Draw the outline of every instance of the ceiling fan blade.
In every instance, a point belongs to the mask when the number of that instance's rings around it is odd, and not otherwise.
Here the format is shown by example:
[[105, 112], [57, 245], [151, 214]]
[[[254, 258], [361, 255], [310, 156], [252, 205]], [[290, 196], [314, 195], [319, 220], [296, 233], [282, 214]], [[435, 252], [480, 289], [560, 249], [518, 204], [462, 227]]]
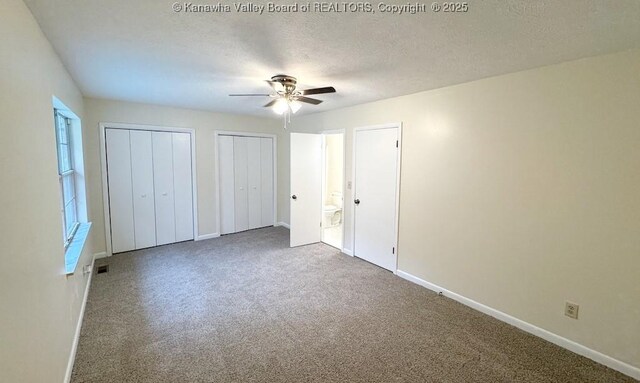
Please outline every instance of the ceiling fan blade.
[[261, 96], [268, 97], [272, 95], [268, 94], [231, 94], [228, 96]]
[[317, 105], [323, 102], [322, 100], [306, 97], [300, 96], [302, 97], [297, 97], [296, 100], [301, 102]]
[[274, 105], [277, 101], [279, 99], [275, 99], [273, 100], [268, 103], [263, 106], [265, 107], [270, 107]]
[[336, 91], [334, 87], [323, 87], [321, 88], [316, 88], [304, 90], [301, 91], [302, 95], [309, 95], [320, 94], [331, 93], [335, 93]]

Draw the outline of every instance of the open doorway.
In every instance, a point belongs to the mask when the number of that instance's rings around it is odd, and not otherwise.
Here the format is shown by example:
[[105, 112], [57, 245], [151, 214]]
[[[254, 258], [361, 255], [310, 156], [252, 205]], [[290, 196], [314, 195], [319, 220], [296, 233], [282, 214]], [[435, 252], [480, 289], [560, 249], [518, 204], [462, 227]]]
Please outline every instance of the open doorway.
[[321, 241], [342, 251], [343, 246], [344, 220], [343, 208], [344, 172], [344, 132], [326, 132], [322, 134], [323, 149], [322, 154], [322, 226]]

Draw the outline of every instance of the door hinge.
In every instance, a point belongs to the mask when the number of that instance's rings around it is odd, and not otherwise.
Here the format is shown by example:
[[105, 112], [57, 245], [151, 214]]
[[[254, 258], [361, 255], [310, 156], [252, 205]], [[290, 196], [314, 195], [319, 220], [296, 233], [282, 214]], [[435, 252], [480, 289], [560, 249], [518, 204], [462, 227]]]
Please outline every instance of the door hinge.
[[399, 146], [399, 142], [400, 141], [396, 140], [396, 148], [400, 147]]
[[392, 254], [395, 254], [395, 247], [393, 247], [392, 250]]

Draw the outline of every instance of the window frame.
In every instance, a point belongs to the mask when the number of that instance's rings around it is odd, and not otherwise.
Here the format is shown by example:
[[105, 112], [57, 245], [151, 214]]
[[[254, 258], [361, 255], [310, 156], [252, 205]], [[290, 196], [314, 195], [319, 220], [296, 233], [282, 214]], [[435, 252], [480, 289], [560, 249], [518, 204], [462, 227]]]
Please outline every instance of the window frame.
[[[56, 145], [58, 164], [58, 172], [61, 195], [61, 201], [62, 229], [64, 248], [67, 249], [71, 243], [80, 225], [78, 214], [78, 201], [76, 171], [74, 166], [73, 149], [73, 144], [71, 132], [72, 126], [72, 119], [64, 114], [58, 109], [54, 108], [54, 123], [56, 139]], [[72, 209], [74, 220], [70, 225], [67, 220], [69, 209]], [[68, 160], [68, 168], [63, 168], [63, 151], [66, 151], [66, 155]], [[71, 190], [65, 186], [65, 180], [70, 180]], [[61, 133], [61, 122], [65, 124], [64, 134]], [[70, 195], [69, 201], [65, 201], [67, 195]]]

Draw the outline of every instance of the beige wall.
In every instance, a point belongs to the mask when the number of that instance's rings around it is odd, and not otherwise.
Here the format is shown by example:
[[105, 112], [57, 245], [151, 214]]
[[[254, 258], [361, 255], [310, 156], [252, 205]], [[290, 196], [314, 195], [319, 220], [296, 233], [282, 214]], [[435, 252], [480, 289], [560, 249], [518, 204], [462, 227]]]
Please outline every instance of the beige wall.
[[[561, 64], [329, 112], [293, 118], [293, 131], [320, 131], [326, 129], [347, 128], [347, 180], [351, 178], [352, 131], [354, 127], [402, 121], [403, 127], [399, 247], [399, 269], [632, 365], [640, 368], [640, 70], [640, 50], [636, 50]], [[580, 304], [580, 320], [572, 320], [563, 315], [565, 299]], [[351, 248], [351, 234], [346, 232], [345, 247]], [[286, 219], [289, 211], [281, 204], [280, 214]], [[347, 207], [346, 228], [350, 225], [351, 209]], [[283, 172], [290, 165], [282, 162], [279, 171]], [[353, 199], [348, 192], [344, 200]]]
[[[320, 114], [294, 117], [292, 130], [305, 131], [347, 128], [346, 179], [351, 177], [352, 127], [402, 121], [404, 128], [400, 215], [399, 269], [640, 368], [640, 149], [640, 51], [636, 50], [527, 71]], [[64, 261], [51, 98], [55, 95], [83, 119], [85, 162], [90, 203], [89, 215], [94, 224], [87, 250], [105, 251], [98, 138], [98, 121], [191, 127], [197, 130], [199, 234], [216, 233], [213, 162], [213, 133], [214, 129], [278, 133], [278, 220], [289, 222], [289, 140], [279, 121], [139, 104], [83, 98], [22, 1], [5, 0], [0, 15], [0, 123], [3, 128], [0, 155], [3, 176], [0, 252], [0, 381], [50, 382], [63, 380], [87, 280], [80, 272], [67, 278], [63, 271]], [[565, 299], [581, 304], [579, 321], [563, 317]], [[84, 252], [79, 265], [91, 263], [89, 251]], [[347, 204], [345, 227], [349, 227], [351, 204]], [[345, 244], [349, 248], [352, 236], [346, 232]]]
[[[196, 131], [196, 158], [199, 235], [219, 233], [216, 222], [217, 206], [215, 191], [215, 158], [214, 131], [219, 130], [279, 134], [278, 141], [284, 132], [279, 120], [235, 115], [126, 102], [85, 98], [85, 127], [88, 133], [87, 138], [85, 165], [89, 181], [88, 189], [91, 203], [89, 212], [94, 224], [93, 236], [95, 253], [100, 253], [106, 250], [99, 140], [99, 122], [110, 122], [192, 128]], [[280, 149], [278, 155], [284, 155]]]
[[0, 192], [3, 210], [0, 218], [0, 382], [63, 382], [88, 278], [81, 271], [83, 265], [91, 264], [90, 243], [85, 246], [76, 274], [65, 277], [60, 192], [57, 170], [56, 142], [54, 130], [52, 96], [56, 96], [80, 117], [84, 117], [82, 96], [22, 0], [7, 0], [2, 2], [0, 22], [0, 124], [2, 131], [0, 142], [0, 164], [3, 177]]

